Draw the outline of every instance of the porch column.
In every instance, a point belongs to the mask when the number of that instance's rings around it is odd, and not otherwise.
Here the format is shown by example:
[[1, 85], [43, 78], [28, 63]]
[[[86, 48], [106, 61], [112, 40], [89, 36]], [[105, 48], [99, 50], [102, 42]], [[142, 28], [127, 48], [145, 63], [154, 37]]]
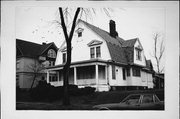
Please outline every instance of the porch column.
[[95, 67], [96, 73], [96, 84], [97, 86], [96, 91], [98, 91], [98, 84], [99, 86], [98, 77], [98, 65], [96, 63]]
[[74, 84], [77, 85], [77, 74], [76, 67], [74, 67]]
[[108, 68], [106, 64], [105, 69], [105, 74], [106, 84], [108, 84]]
[[47, 83], [49, 83], [49, 70], [47, 70]]

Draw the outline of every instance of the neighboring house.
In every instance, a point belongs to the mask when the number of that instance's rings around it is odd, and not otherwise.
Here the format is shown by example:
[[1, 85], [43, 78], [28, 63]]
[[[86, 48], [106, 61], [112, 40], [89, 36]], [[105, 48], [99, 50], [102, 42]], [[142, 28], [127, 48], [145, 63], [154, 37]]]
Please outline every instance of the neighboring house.
[[[47, 43], [39, 44], [38, 44], [30, 42], [17, 39], [16, 40], [16, 86], [20, 88], [27, 89], [29, 89], [30, 88], [34, 77], [36, 78], [36, 80], [34, 83], [34, 88], [37, 84], [39, 79], [40, 80], [42, 79], [46, 80], [46, 76], [47, 76], [45, 67], [48, 65], [49, 66], [54, 66], [57, 52], [58, 50], [56, 46], [53, 42], [51, 43], [45, 44]], [[36, 77], [35, 76], [36, 74]]]
[[154, 83], [154, 88], [157, 89], [164, 89], [164, 73], [154, 73], [153, 77]]
[[[72, 84], [78, 85], [78, 87], [83, 87], [88, 86], [95, 87], [97, 91], [107, 91], [111, 89], [121, 88], [124, 89], [128, 88], [132, 89], [147, 88], [153, 88], [153, 81], [152, 74], [153, 68], [150, 60], [146, 60], [143, 47], [140, 42], [138, 38], [131, 39], [129, 40], [125, 40], [119, 37], [116, 31], [116, 25], [114, 21], [110, 19], [109, 27], [110, 31], [108, 32], [103, 30], [84, 21], [79, 20], [72, 40], [72, 59], [71, 68], [69, 76], [69, 83]], [[55, 66], [49, 67], [47, 69], [47, 82], [55, 86], [59, 86], [63, 85], [63, 77], [62, 70], [65, 63], [67, 54], [66, 51], [66, 43], [64, 42], [58, 51]], [[58, 78], [57, 80], [53, 80], [49, 77], [52, 73], [56, 73]]]

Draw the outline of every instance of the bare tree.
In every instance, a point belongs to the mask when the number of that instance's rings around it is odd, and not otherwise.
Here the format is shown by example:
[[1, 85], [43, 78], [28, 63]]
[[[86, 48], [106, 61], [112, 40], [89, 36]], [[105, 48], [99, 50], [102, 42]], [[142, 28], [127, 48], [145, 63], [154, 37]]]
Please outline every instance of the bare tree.
[[63, 73], [64, 81], [63, 79], [64, 93], [63, 104], [65, 105], [69, 105], [70, 103], [68, 92], [68, 85], [69, 83], [68, 78], [70, 69], [71, 59], [71, 47], [72, 47], [71, 43], [73, 34], [75, 29], [76, 23], [80, 10], [80, 8], [77, 8], [76, 13], [75, 11], [75, 15], [73, 19], [73, 22], [70, 33], [69, 34], [68, 36], [67, 28], [65, 24], [65, 21], [63, 11], [61, 7], [60, 6], [59, 10], [61, 22], [61, 24], [63, 31], [66, 42], [67, 48], [67, 60], [63, 68]]
[[30, 90], [31, 91], [34, 85], [34, 83], [40, 75], [41, 77], [42, 75], [42, 73], [45, 68], [44, 65], [41, 64], [36, 60], [33, 61], [35, 62], [27, 66], [27, 70], [31, 72], [32, 72], [33, 76], [33, 80], [31, 85]]
[[164, 50], [165, 50], [163, 38], [162, 41], [160, 37], [162, 36], [158, 33], [155, 33], [153, 37], [154, 42], [154, 46], [153, 57], [155, 58], [157, 70], [157, 73], [162, 73], [164, 69], [164, 66], [161, 67], [160, 65], [162, 60], [162, 56], [164, 55]]
[[[85, 9], [78, 7], [75, 11], [75, 13], [72, 21], [72, 25], [70, 29], [71, 29], [68, 35], [67, 24], [65, 24], [65, 18], [67, 21], [67, 15], [71, 13], [68, 12], [68, 8], [64, 8], [66, 9], [64, 11], [60, 6], [59, 9], [61, 23], [57, 22], [59, 24], [60, 24], [63, 30], [64, 35], [67, 47], [67, 60], [63, 68], [63, 78], [64, 76], [63, 80], [64, 92], [63, 105], [70, 105], [70, 101], [68, 93], [68, 87], [69, 83], [68, 80], [70, 68], [71, 62], [71, 45], [72, 47], [71, 43], [73, 36], [76, 25], [78, 18], [78, 16], [81, 17], [83, 13], [84, 13], [86, 17], [89, 16], [91, 16], [91, 13], [94, 13], [95, 15], [95, 10], [93, 9], [89, 10], [91, 9]], [[103, 10], [107, 16], [110, 16], [108, 10], [111, 10], [108, 8], [109, 9], [103, 8]]]

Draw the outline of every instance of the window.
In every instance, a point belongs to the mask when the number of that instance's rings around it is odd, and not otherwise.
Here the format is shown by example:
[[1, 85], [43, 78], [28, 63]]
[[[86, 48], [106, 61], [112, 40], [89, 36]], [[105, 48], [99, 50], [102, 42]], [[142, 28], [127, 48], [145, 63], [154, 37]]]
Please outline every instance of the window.
[[112, 65], [112, 79], [116, 79], [115, 67], [116, 66]]
[[77, 79], [95, 79], [95, 66], [85, 66], [83, 67], [77, 67]]
[[123, 68], [123, 73], [122, 71], [123, 75], [123, 80], [126, 80], [126, 77], [125, 68]]
[[82, 32], [78, 32], [78, 37], [82, 37]]
[[63, 60], [62, 58], [64, 64], [66, 61], [66, 53], [63, 53], [63, 58], [62, 56]]
[[19, 70], [20, 68], [20, 62], [18, 60], [16, 63], [16, 69]]
[[142, 102], [143, 104], [146, 103], [153, 103], [153, 95], [144, 95], [143, 98]]
[[160, 102], [159, 98], [155, 95], [154, 96], [154, 101], [156, 102]]
[[[100, 46], [96, 47], [91, 47], [90, 50], [90, 57], [93, 58], [100, 58], [101, 56], [101, 51]], [[96, 49], [96, 50], [95, 51], [95, 49]]]
[[82, 28], [78, 28], [76, 31], [78, 35], [78, 37], [82, 37], [82, 32], [85, 30]]
[[20, 75], [16, 74], [16, 87], [19, 87], [19, 76]]
[[49, 77], [49, 81], [52, 82], [58, 81], [57, 80], [57, 76], [55, 75], [50, 75]]
[[99, 46], [97, 47], [96, 48], [96, 58], [101, 57], [100, 46]]
[[140, 49], [136, 49], [136, 59], [138, 60], [142, 60], [141, 57], [141, 50]]
[[130, 76], [130, 68], [127, 68], [127, 76]]
[[54, 61], [49, 61], [49, 66], [54, 66], [55, 62], [54, 64]]
[[48, 57], [52, 58], [56, 58], [56, 52], [52, 49], [51, 48], [48, 52]]
[[122, 103], [125, 103], [131, 105], [139, 104], [140, 96], [141, 95], [131, 95], [129, 96], [122, 101]]
[[95, 58], [95, 52], [94, 47], [92, 48], [90, 48], [90, 54], [91, 58]]
[[141, 77], [139, 76], [141, 76], [140, 69], [138, 68], [133, 68], [133, 76]]

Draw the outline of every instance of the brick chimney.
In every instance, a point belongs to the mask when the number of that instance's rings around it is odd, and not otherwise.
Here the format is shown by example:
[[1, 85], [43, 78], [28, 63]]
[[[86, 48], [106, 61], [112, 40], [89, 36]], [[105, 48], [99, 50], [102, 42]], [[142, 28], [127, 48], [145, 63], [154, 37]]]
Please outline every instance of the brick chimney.
[[110, 20], [109, 24], [109, 28], [110, 36], [114, 37], [115, 39], [118, 35], [118, 34], [116, 30], [116, 26], [115, 21], [111, 20]]

